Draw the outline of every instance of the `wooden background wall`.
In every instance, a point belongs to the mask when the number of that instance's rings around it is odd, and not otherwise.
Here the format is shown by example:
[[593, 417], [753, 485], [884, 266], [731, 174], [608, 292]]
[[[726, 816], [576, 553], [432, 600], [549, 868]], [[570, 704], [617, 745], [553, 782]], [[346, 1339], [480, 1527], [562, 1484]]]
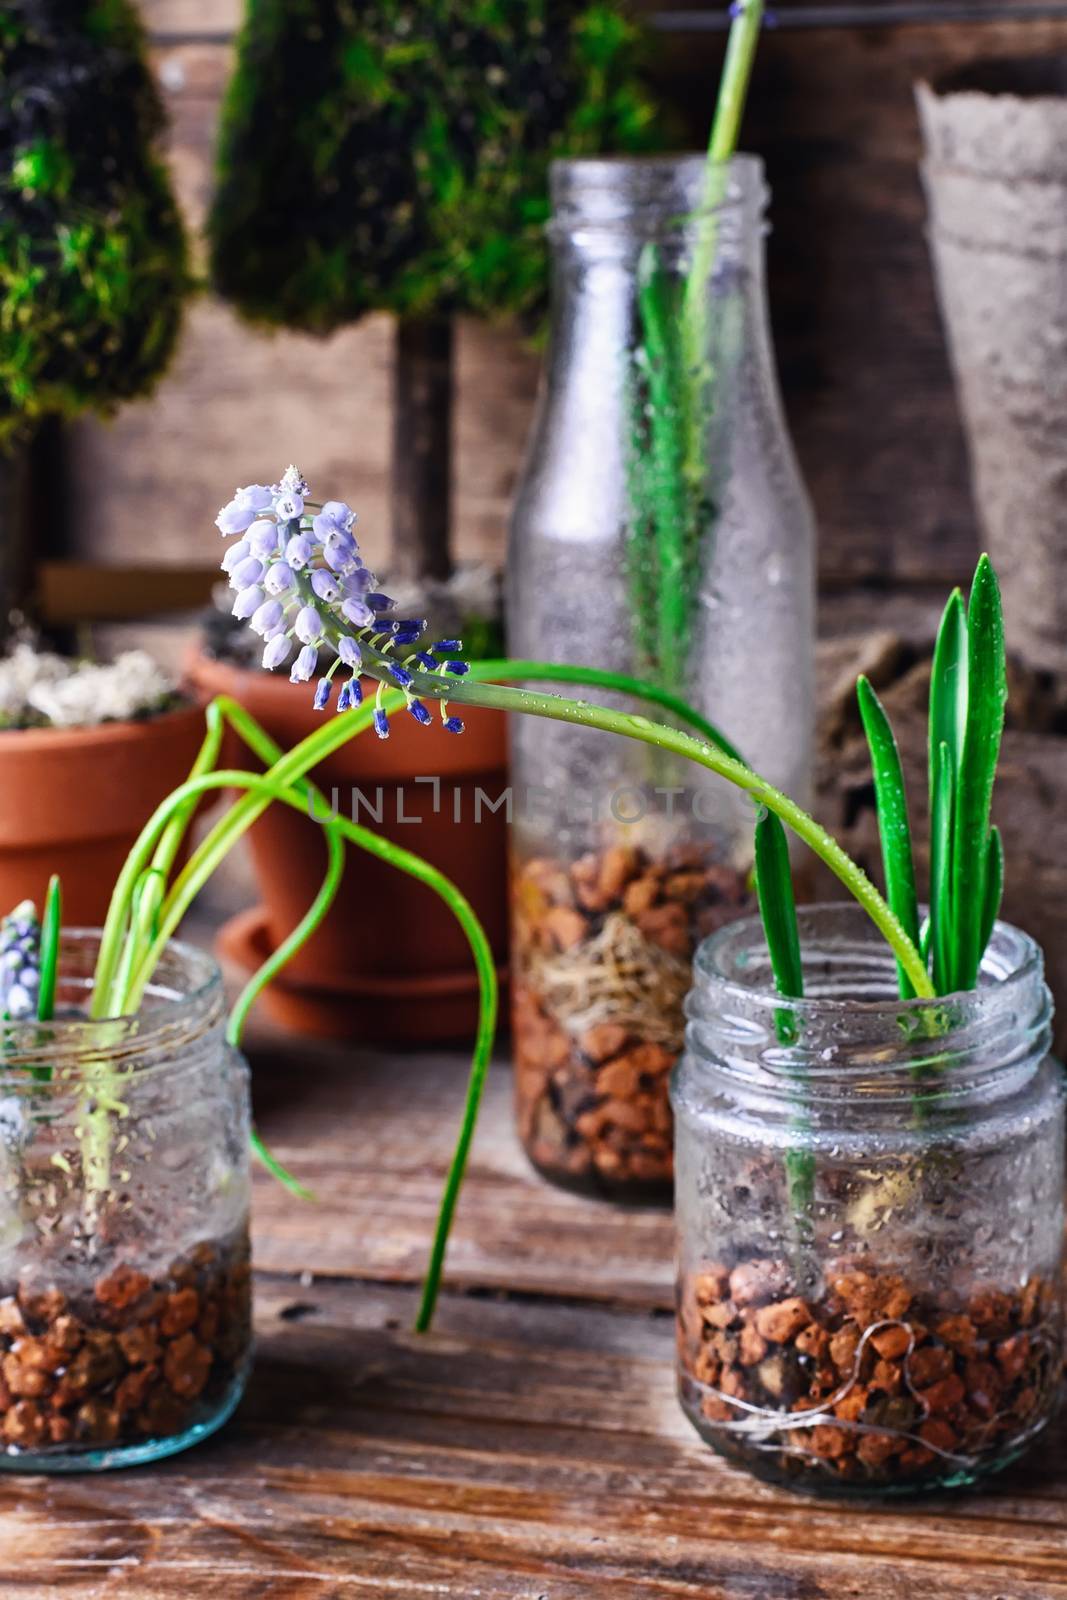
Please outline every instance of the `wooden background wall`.
[[[976, 550], [965, 458], [928, 263], [917, 169], [919, 147], [912, 82], [977, 55], [1067, 50], [1067, 18], [1041, 20], [1029, 0], [928, 0], [926, 7], [875, 0], [848, 8], [858, 19], [848, 26], [789, 27], [804, 0], [778, 0], [783, 25], [766, 33], [744, 143], [766, 156], [773, 192], [770, 283], [778, 357], [791, 424], [818, 513], [823, 587], [943, 585], [966, 573]], [[177, 366], [153, 400], [129, 409], [113, 425], [80, 425], [72, 441], [73, 552], [102, 560], [213, 561], [218, 551], [211, 520], [220, 498], [237, 480], [270, 475], [293, 457], [315, 482], [359, 505], [366, 545], [380, 559], [387, 547], [390, 324], [379, 316], [326, 344], [290, 336], [267, 338], [243, 328], [226, 309], [206, 299], [193, 308]], [[459, 336], [456, 526], [461, 555], [498, 556], [536, 385], [536, 360], [506, 331], [465, 322]], [[219, 98], [231, 65], [238, 0], [142, 0], [173, 125], [172, 156], [177, 182], [194, 228], [205, 211]], [[671, 12], [653, 34], [654, 77], [694, 145], [704, 138], [724, 35], [656, 0], [642, 0], [642, 15]], [[988, 8], [998, 17], [964, 20]]]

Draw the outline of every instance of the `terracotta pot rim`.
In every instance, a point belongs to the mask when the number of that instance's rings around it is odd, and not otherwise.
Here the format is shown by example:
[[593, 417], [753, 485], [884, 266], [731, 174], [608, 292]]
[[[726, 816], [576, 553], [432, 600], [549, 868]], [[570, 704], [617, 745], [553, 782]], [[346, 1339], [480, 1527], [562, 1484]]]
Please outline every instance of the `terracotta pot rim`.
[[[290, 977], [284, 970], [273, 979], [270, 986], [305, 994], [367, 1000], [379, 995], [383, 1000], [460, 998], [478, 993], [478, 978], [472, 962], [470, 969], [418, 976], [400, 975], [369, 975], [365, 978], [323, 979], [315, 983]], [[247, 971], [254, 971], [272, 954], [274, 948], [267, 935], [268, 913], [265, 906], [255, 906], [238, 912], [223, 925], [216, 936], [216, 948], [221, 959], [228, 959]], [[498, 978], [506, 982], [507, 970], [503, 965], [498, 970]]]
[[203, 720], [203, 709], [193, 700], [183, 697], [184, 702], [168, 710], [138, 719], [115, 720], [89, 726], [58, 728], [0, 729], [0, 762], [3, 758], [4, 747], [17, 745], [21, 753], [32, 750], [42, 752], [74, 746], [107, 745], [137, 741], [157, 732], [163, 732], [173, 723]]

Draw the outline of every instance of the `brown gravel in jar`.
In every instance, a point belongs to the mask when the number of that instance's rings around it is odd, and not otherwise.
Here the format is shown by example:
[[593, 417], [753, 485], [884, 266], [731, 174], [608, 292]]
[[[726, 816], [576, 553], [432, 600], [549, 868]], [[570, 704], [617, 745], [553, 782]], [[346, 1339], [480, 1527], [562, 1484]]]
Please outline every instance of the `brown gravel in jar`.
[[936, 1479], [965, 1481], [998, 1458], [1006, 1458], [1051, 1415], [1057, 1399], [1062, 1359], [1057, 1298], [1051, 1281], [1035, 1276], [1023, 1289], [979, 1289], [955, 1305], [894, 1274], [844, 1264], [826, 1275], [826, 1288], [817, 1300], [789, 1293], [789, 1269], [769, 1258], [727, 1267], [712, 1262], [679, 1283], [678, 1333], [682, 1394], [706, 1436], [737, 1463], [802, 1485], [906, 1488]]
[[700, 940], [744, 912], [749, 903], [746, 876], [694, 845], [677, 846], [656, 861], [637, 846], [619, 844], [568, 864], [543, 856], [516, 866], [513, 888], [515, 898], [513, 1028], [519, 1132], [529, 1156], [541, 1171], [559, 1181], [612, 1193], [666, 1192], [673, 1177], [673, 1135], [667, 1080], [683, 1043], [683, 1001], [690, 984], [691, 960]]
[[70, 1302], [59, 1289], [15, 1284], [0, 1299], [0, 1448], [10, 1453], [128, 1445], [183, 1432], [228, 1390], [247, 1356], [251, 1320], [250, 1268], [247, 1239], [236, 1245], [203, 1242], [154, 1280], [131, 1263], [122, 1263], [96, 1281], [86, 1295]]

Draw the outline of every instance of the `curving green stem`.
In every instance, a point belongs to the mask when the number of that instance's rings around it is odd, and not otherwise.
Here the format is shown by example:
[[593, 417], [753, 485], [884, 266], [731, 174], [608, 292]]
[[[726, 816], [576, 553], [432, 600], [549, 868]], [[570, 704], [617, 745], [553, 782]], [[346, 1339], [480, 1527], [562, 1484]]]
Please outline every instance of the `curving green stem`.
[[[414, 671], [412, 691], [426, 699], [445, 700], [528, 714], [618, 734], [692, 760], [727, 780], [775, 813], [828, 867], [871, 918], [897, 957], [919, 998], [933, 998], [933, 987], [920, 955], [900, 921], [866, 875], [814, 818], [746, 765], [717, 746], [641, 716], [481, 679], [481, 672], [458, 678]], [[209, 835], [180, 876], [162, 910], [157, 938], [145, 962], [151, 971], [194, 894], [233, 843], [270, 803], [269, 797], [242, 799]], [[367, 705], [351, 713], [331, 719], [287, 753], [270, 769], [270, 779], [285, 786], [301, 778], [367, 724], [373, 712]], [[485, 663], [480, 670], [499, 678], [513, 676], [538, 680], [551, 666], [525, 661], [513, 674], [511, 662]], [[605, 674], [604, 686], [632, 693], [632, 681]], [[404, 703], [399, 691], [386, 692], [387, 709]], [[137, 847], [126, 865], [137, 867]]]
[[[468, 1159], [495, 1035], [499, 1001], [498, 981], [491, 946], [473, 909], [456, 885], [424, 859], [376, 835], [351, 820], [338, 815], [326, 824], [329, 835], [338, 835], [412, 875], [434, 890], [448, 905], [464, 930], [473, 954], [479, 982], [479, 1016], [462, 1125], [447, 1176], [422, 1294], [416, 1327], [420, 1332], [429, 1326], [438, 1295], [451, 1224]], [[191, 803], [193, 809], [204, 794], [226, 788], [243, 789], [269, 803], [281, 802], [306, 815], [306, 794], [293, 787], [283, 787], [274, 776], [222, 769], [187, 781], [157, 808], [133, 850], [139, 857], [147, 856], [169, 821]], [[287, 956], [310, 934], [328, 907], [337, 885], [331, 870], [312, 909], [289, 938]], [[237, 1003], [247, 1002], [238, 1020], [238, 1033], [252, 1003], [268, 979], [261, 968]], [[135, 1007], [154, 964], [145, 959], [138, 970], [137, 986], [126, 997], [127, 1005]], [[258, 1140], [256, 1151], [272, 1171], [292, 1188], [295, 1183]], [[187, 891], [191, 899], [216, 866], [215, 859], [205, 860]], [[247, 719], [248, 729], [262, 751], [273, 743], [252, 719]], [[248, 715], [236, 706], [242, 724]], [[234, 1042], [232, 1019], [228, 1036]]]

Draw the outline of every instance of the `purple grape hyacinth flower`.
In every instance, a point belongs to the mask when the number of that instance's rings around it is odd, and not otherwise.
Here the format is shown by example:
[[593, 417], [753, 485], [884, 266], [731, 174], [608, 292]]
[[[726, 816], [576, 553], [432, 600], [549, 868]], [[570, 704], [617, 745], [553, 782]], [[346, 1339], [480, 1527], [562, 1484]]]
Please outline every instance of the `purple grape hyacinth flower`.
[[379, 737], [389, 736], [388, 716], [380, 698], [386, 685], [400, 687], [407, 710], [422, 726], [433, 722], [427, 702], [437, 700], [445, 729], [462, 732], [462, 721], [448, 715], [443, 678], [460, 676], [468, 667], [451, 653], [460, 650], [459, 640], [442, 640], [430, 647], [416, 648], [427, 624], [420, 618], [397, 617], [394, 599], [377, 588], [375, 577], [364, 564], [354, 532], [356, 513], [342, 500], [318, 504], [309, 498], [310, 488], [296, 467], [290, 466], [274, 486], [246, 485], [219, 514], [218, 526], [235, 540], [221, 562], [236, 592], [233, 612], [265, 640], [262, 662], [270, 670], [289, 661], [294, 636], [301, 646], [289, 674], [294, 683], [310, 682], [317, 675], [321, 651], [333, 652], [337, 659], [316, 684], [313, 703], [320, 711], [330, 703], [336, 665], [343, 665], [352, 675], [340, 684], [335, 703], [339, 712], [362, 703], [360, 673], [367, 673], [380, 683], [373, 722]]
[[285, 553], [285, 559], [291, 569], [298, 571], [303, 570], [314, 558], [314, 546], [310, 538], [303, 534], [295, 534], [288, 542]]
[[283, 560], [274, 561], [269, 567], [264, 582], [264, 586], [269, 593], [277, 597], [287, 595], [293, 588], [295, 581], [294, 574], [288, 563]]
[[40, 930], [35, 905], [25, 900], [0, 922], [0, 1018], [6, 1021], [20, 1021], [35, 1015], [40, 978]]
[[264, 591], [257, 584], [242, 590], [237, 594], [232, 609], [233, 616], [240, 620], [250, 620], [265, 599]]
[[318, 644], [323, 634], [323, 627], [321, 618], [317, 609], [310, 605], [306, 605], [300, 610], [297, 616], [294, 628], [295, 635], [305, 644], [310, 645]]
[[263, 602], [252, 616], [249, 623], [252, 630], [263, 638], [268, 638], [275, 634], [283, 622], [283, 609], [278, 599], [268, 599]]
[[301, 650], [291, 670], [290, 679], [292, 683], [309, 682], [316, 670], [318, 662], [318, 651], [313, 645], [307, 644]]
[[263, 653], [263, 665], [265, 669], [272, 670], [281, 665], [287, 660], [291, 649], [290, 641], [286, 635], [282, 633], [275, 636], [269, 640]]

